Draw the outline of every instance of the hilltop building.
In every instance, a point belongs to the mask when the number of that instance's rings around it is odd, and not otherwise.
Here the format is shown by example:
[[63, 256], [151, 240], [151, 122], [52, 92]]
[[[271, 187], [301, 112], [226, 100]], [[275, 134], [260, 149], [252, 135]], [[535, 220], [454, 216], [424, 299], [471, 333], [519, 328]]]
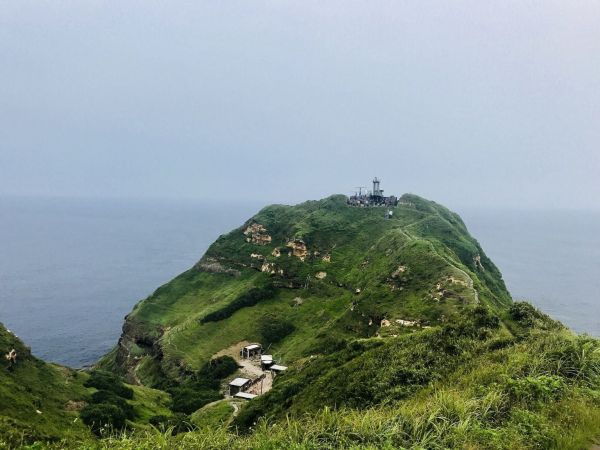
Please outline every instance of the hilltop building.
[[387, 206], [398, 206], [398, 198], [394, 196], [384, 196], [383, 191], [380, 187], [380, 180], [376, 177], [372, 180], [373, 188], [370, 192], [366, 190], [363, 192], [364, 187], [358, 187], [358, 191], [348, 198], [348, 205], [358, 207]]

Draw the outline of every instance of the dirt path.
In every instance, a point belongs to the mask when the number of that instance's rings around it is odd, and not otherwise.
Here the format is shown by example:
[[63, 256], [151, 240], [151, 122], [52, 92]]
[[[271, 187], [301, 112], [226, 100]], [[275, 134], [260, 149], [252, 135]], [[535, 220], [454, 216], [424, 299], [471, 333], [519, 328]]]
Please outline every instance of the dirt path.
[[242, 359], [236, 358], [236, 361], [241, 368], [240, 371], [245, 374], [250, 378], [253, 379], [260, 377], [263, 373], [260, 367], [253, 361], [249, 359]]
[[259, 395], [263, 394], [267, 392], [272, 388], [273, 380], [273, 376], [271, 372], [265, 372], [265, 376], [263, 379], [252, 386], [246, 391], [249, 393]]

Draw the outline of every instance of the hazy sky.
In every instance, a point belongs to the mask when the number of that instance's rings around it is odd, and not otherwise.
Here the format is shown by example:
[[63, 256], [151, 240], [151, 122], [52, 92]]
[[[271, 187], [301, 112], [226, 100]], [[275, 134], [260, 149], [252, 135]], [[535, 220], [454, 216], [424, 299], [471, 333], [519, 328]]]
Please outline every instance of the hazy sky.
[[330, 1], [125, 1], [0, 0], [0, 194], [112, 197], [238, 198], [291, 203], [336, 193], [349, 193], [354, 186], [367, 185], [376, 174], [387, 193], [413, 192], [452, 206], [481, 205], [600, 208], [600, 1], [480, 1]]

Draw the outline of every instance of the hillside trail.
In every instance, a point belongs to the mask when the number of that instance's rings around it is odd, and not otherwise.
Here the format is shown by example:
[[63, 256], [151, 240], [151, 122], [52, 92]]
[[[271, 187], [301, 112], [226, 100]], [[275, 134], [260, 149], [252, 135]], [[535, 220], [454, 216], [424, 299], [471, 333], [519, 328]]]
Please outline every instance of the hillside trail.
[[[474, 286], [473, 278], [469, 274], [459, 267], [456, 262], [439, 253], [435, 246], [431, 242], [427, 241], [431, 251], [453, 268], [462, 274], [463, 274], [466, 279], [468, 284], [467, 287], [472, 290], [474, 297], [474, 302], [476, 305], [480, 303], [479, 294], [477, 290]], [[400, 230], [405, 236], [414, 241], [419, 239], [413, 235], [407, 230], [404, 228], [400, 228]], [[412, 226], [412, 224], [408, 226]]]

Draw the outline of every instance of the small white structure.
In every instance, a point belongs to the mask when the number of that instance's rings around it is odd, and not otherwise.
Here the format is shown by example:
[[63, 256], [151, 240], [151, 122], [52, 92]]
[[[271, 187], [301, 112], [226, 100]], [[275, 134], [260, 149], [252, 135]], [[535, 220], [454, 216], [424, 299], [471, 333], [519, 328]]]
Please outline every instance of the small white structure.
[[247, 400], [251, 400], [257, 396], [258, 395], [244, 392], [239, 392], [234, 395], [235, 398], [239, 398]]
[[241, 349], [240, 356], [243, 358], [249, 358], [256, 355], [260, 355], [261, 354], [262, 348], [261, 344], [255, 343], [256, 344], [251, 344], [246, 346]]
[[251, 380], [244, 378], [239, 378], [239, 377], [232, 380], [229, 384], [229, 392], [230, 396], [234, 396], [243, 391], [251, 382]]
[[261, 355], [261, 366], [262, 370], [264, 370], [270, 367], [274, 362], [272, 355]]
[[270, 368], [270, 370], [277, 372], [282, 372], [286, 371], [288, 367], [286, 366], [274, 364]]

